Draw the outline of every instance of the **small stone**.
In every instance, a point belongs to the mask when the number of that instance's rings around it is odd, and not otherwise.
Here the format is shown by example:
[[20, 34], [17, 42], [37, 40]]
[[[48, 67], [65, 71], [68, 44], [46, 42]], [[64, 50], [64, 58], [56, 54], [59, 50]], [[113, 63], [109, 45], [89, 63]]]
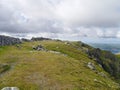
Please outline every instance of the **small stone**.
[[69, 42], [65, 42], [66, 45], [70, 45], [70, 43]]
[[95, 79], [93, 80], [96, 82], [99, 80]]
[[56, 48], [58, 49], [60, 47], [57, 46]]
[[88, 62], [88, 65], [87, 66], [92, 70], [96, 70], [95, 66], [92, 62]]
[[102, 72], [98, 73], [99, 75], [106, 78], [107, 77], [106, 74], [105, 74]]
[[99, 67], [103, 68], [101, 64], [99, 64]]

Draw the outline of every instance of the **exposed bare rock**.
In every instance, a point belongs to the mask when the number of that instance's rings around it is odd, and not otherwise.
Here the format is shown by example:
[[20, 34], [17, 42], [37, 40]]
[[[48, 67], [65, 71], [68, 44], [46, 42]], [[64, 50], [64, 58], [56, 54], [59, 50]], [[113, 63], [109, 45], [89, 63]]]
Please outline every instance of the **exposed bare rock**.
[[37, 41], [48, 40], [52, 40], [49, 38], [37, 37], [35, 39], [33, 36], [31, 40], [33, 41]]
[[23, 38], [20, 40], [23, 42], [30, 42], [31, 40]]
[[88, 62], [87, 66], [92, 70], [96, 70], [95, 66], [92, 62]]
[[101, 76], [106, 78], [107, 76], [105, 73], [101, 72], [97, 73]]
[[20, 39], [7, 36], [2, 36], [1, 34], [0, 39], [0, 46], [10, 45], [17, 44], [21, 43], [21, 40]]
[[33, 46], [33, 49], [38, 51], [45, 50], [43, 46], [41, 45], [37, 45], [39, 46]]

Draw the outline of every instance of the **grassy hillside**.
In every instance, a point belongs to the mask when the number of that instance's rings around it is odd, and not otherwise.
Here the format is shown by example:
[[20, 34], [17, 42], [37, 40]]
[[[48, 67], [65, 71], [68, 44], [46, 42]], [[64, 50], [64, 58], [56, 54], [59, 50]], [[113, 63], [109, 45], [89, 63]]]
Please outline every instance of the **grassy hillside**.
[[[112, 77], [106, 72], [103, 69], [94, 59], [90, 58], [89, 57], [86, 53], [89, 47], [89, 46], [84, 47], [76, 42], [67, 42], [47, 40], [47, 41], [26, 42], [23, 43], [18, 45], [0, 47], [0, 89], [7, 86], [15, 86], [20, 88], [20, 90], [118, 90], [120, 89], [119, 84], [116, 83], [113, 77]], [[41, 45], [43, 46], [45, 50], [40, 51], [36, 50], [33, 49], [33, 47], [39, 46], [37, 45]], [[95, 69], [91, 69], [88, 67], [88, 63], [92, 63]]]

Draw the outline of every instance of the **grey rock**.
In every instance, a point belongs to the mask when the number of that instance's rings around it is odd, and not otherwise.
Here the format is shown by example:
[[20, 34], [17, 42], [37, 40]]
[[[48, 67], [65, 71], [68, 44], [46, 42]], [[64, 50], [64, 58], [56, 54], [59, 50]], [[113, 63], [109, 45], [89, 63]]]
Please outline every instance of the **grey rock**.
[[56, 49], [60, 48], [58, 47], [57, 45]]
[[0, 90], [19, 90], [19, 88], [17, 87], [4, 87], [4, 88]]
[[63, 43], [66, 45], [70, 45], [70, 43], [68, 42]]
[[99, 64], [99, 67], [103, 68], [101, 64]]
[[41, 45], [39, 45], [35, 47], [33, 45], [33, 48], [34, 50], [41, 51], [45, 50], [43, 46]]
[[36, 38], [32, 37], [31, 41], [39, 41], [48, 40], [52, 40], [49, 38], [37, 37]]
[[107, 76], [105, 73], [101, 72], [97, 74], [99, 74], [99, 75], [106, 78]]
[[23, 42], [30, 42], [31, 40], [23, 38], [20, 40]]
[[0, 35], [0, 46], [12, 45], [16, 44], [20, 44], [21, 42], [21, 40], [20, 39], [7, 36], [4, 36]]
[[50, 53], [61, 54], [60, 52], [54, 51], [49, 51]]
[[92, 70], [96, 70], [95, 66], [92, 62], [88, 62], [87, 67], [91, 69]]

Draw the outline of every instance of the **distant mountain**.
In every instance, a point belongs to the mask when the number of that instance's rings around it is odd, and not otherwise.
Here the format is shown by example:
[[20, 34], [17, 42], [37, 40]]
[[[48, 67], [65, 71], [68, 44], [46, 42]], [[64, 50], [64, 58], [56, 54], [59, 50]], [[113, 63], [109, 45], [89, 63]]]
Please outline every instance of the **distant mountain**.
[[115, 54], [120, 53], [120, 44], [115, 43], [117, 44], [108, 43], [110, 44], [98, 43], [90, 43], [89, 45], [93, 46], [95, 48], [101, 48], [99, 49], [110, 51]]

